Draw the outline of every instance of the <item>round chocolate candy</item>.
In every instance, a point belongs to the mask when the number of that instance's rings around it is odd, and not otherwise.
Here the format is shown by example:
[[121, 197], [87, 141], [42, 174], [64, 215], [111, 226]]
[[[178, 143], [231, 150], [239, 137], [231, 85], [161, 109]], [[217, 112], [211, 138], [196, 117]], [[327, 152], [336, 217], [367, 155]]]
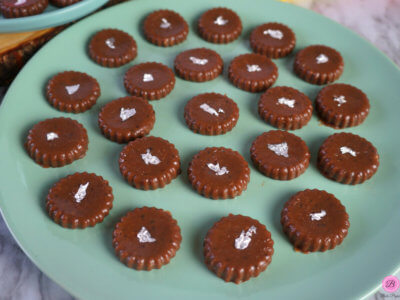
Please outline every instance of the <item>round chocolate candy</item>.
[[229, 43], [237, 39], [240, 35], [242, 31], [242, 23], [238, 15], [233, 11], [227, 8], [220, 7], [211, 9], [202, 14], [198, 22], [198, 31], [201, 37], [207, 41], [212, 43], [223, 44]]
[[153, 44], [160, 46], [166, 47], [173, 46], [177, 44], [181, 43], [186, 40], [189, 30], [187, 22], [177, 13], [173, 11], [169, 10], [157, 10], [148, 15], [145, 19], [143, 28], [144, 34], [147, 40]]
[[125, 74], [124, 79], [124, 85], [126, 89], [131, 95], [140, 97], [149, 100], [157, 100], [167, 96], [171, 92], [175, 85], [175, 77], [173, 71], [163, 64], [155, 62], [147, 62], [132, 66]]
[[89, 110], [96, 102], [100, 95], [100, 86], [96, 79], [85, 73], [73, 71], [67, 71], [57, 74], [49, 80], [46, 90], [46, 97], [48, 101], [52, 106], [61, 111], [67, 112], [80, 113]]
[[135, 188], [145, 190], [162, 188], [168, 184], [180, 174], [180, 159], [179, 154], [174, 145], [163, 139], [158, 137], [148, 136], [150, 137], [142, 137], [131, 142], [126, 146], [124, 148], [120, 154], [119, 163], [121, 173], [127, 182]]
[[184, 116], [186, 122], [188, 126], [193, 132], [208, 135], [216, 135], [223, 134], [233, 129], [237, 122], [239, 117], [239, 111], [238, 107], [234, 101], [225, 95], [214, 93], [206, 93], [195, 96], [185, 105]]
[[221, 74], [223, 70], [223, 61], [219, 54], [212, 50], [205, 48], [197, 48], [195, 49], [191, 49], [180, 53], [175, 59], [174, 65], [175, 71], [178, 76], [186, 80], [197, 82], [201, 82], [213, 80]]
[[109, 186], [108, 182], [94, 173], [84, 173], [77, 173], [68, 176], [58, 181], [49, 191], [46, 202], [46, 209], [49, 215], [55, 222], [64, 227], [73, 228], [85, 228], [89, 226], [94, 226], [98, 223], [102, 222], [112, 208], [113, 200], [112, 188]]
[[291, 180], [299, 176], [305, 172], [309, 165], [310, 157], [310, 153], [308, 147], [302, 139], [295, 135], [286, 131], [274, 130], [272, 131], [266, 132], [257, 137], [252, 144], [250, 151], [252, 161], [259, 171], [268, 177], [279, 180]]
[[101, 110], [99, 114], [98, 121], [99, 126], [104, 136], [113, 141], [120, 143], [125, 143], [148, 134], [154, 126], [155, 120], [155, 113], [151, 105], [145, 100], [141, 98], [133, 96], [129, 96], [114, 100], [106, 104]]
[[105, 29], [96, 33], [91, 39], [89, 43], [89, 56], [97, 63], [103, 66], [112, 68], [121, 66], [133, 60], [137, 55], [137, 47], [136, 42], [130, 35], [123, 31], [116, 29]]
[[311, 100], [304, 94], [294, 88], [283, 86], [273, 87], [267, 90], [261, 97], [258, 104], [258, 113], [263, 120], [275, 127], [280, 129], [291, 130], [299, 129], [306, 125], [311, 118], [313, 109]]
[[40, 14], [45, 10], [48, 5], [48, 0], [2, 0], [0, 3], [0, 10], [2, 14], [5, 18], [17, 18], [35, 15]]
[[252, 32], [250, 36], [250, 45], [254, 52], [265, 55], [270, 58], [279, 58], [284, 57], [290, 54], [293, 50], [295, 46], [296, 42], [296, 38], [294, 32], [290, 28], [283, 24], [279, 23], [266, 23], [255, 28]]
[[379, 155], [376, 148], [367, 140], [355, 134], [342, 132], [334, 134], [328, 137], [321, 146], [318, 153], [318, 167], [324, 176], [335, 181], [346, 184], [360, 184], [369, 179], [377, 172], [379, 165]]
[[343, 72], [344, 62], [340, 53], [334, 49], [323, 45], [312, 45], [303, 49], [297, 53], [294, 64], [294, 71], [298, 76], [309, 83], [321, 85], [333, 82], [339, 78]]
[[333, 195], [324, 191], [315, 189], [313, 190], [306, 190], [299, 192], [291, 197], [285, 204], [281, 214], [281, 222], [284, 232], [288, 237], [295, 249], [305, 253], [330, 250], [334, 248], [341, 243], [347, 235], [350, 224], [348, 215], [345, 208], [337, 198]]
[[58, 118], [48, 119], [35, 124], [29, 132], [25, 143], [25, 147], [28, 153], [34, 161], [43, 167], [61, 167], [71, 163], [76, 160], [84, 157], [88, 148], [88, 136], [85, 128], [78, 122], [69, 118]]
[[243, 54], [235, 57], [229, 65], [228, 76], [231, 82], [238, 88], [251, 92], [259, 92], [264, 91], [274, 84], [278, 77], [278, 69], [271, 59], [259, 54], [250, 53], [248, 54]]
[[222, 147], [215, 147], [211, 148], [206, 148], [195, 155], [189, 164], [188, 171], [188, 178], [194, 189], [200, 194], [206, 197], [214, 199], [221, 199], [234, 198], [240, 195], [247, 187], [248, 183], [250, 180], [250, 170], [246, 161], [238, 152]]
[[209, 269], [226, 282], [233, 282], [238, 284], [248, 280], [252, 277], [256, 277], [267, 268], [271, 261], [274, 252], [273, 245], [274, 243], [269, 232], [265, 226], [258, 221], [247, 216], [230, 214], [216, 222], [208, 232], [204, 240], [204, 257], [205, 263]]
[[324, 123], [335, 128], [345, 128], [360, 125], [368, 117], [370, 106], [368, 98], [362, 91], [355, 87], [347, 84], [333, 84], [325, 87], [318, 94], [316, 101], [316, 110], [319, 116]]
[[182, 238], [178, 224], [169, 211], [165, 211], [154, 207], [141, 207], [129, 212], [117, 223], [113, 232], [113, 245], [116, 254], [120, 260], [122, 262], [129, 267], [138, 270], [144, 270], [149, 271], [153, 269], [159, 269], [164, 265], [168, 264], [179, 249]]

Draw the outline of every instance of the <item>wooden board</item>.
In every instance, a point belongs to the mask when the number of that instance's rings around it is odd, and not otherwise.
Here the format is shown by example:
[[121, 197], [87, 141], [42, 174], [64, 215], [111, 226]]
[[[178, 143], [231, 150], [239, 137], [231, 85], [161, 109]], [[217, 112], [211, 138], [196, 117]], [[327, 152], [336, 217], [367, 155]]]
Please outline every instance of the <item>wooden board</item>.
[[49, 28], [41, 30], [31, 32], [15, 33], [6, 33], [0, 34], [0, 55], [1, 55], [11, 50], [18, 48], [31, 41], [36, 40], [50, 33], [56, 29], [54, 28]]
[[[65, 25], [60, 27], [44, 29], [37, 31], [18, 33], [10, 33], [0, 34], [0, 86], [8, 85], [31, 56], [44, 44], [69, 25]], [[106, 7], [123, 2], [128, 0], [110, 0]]]
[[0, 85], [3, 86], [9, 84], [23, 66], [28, 60], [41, 46], [58, 33], [63, 30], [66, 26], [62, 26], [60, 27], [52, 28], [36, 31], [24, 33], [16, 33], [0, 34]]

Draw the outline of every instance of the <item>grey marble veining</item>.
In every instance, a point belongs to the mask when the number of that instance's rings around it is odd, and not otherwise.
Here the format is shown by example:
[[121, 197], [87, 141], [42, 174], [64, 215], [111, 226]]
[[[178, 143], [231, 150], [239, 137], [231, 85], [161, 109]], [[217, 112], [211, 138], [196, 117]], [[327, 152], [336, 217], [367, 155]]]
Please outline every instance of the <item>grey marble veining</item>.
[[[309, 0], [304, 2], [314, 10], [336, 21], [353, 30], [367, 39], [388, 55], [397, 65], [400, 65], [400, 0]], [[0, 300], [17, 300], [21, 299], [36, 300], [70, 300], [75, 299], [40, 271], [20, 249], [9, 232], [3, 220], [0, 215]], [[395, 299], [394, 297], [387, 294], [380, 290], [377, 294], [367, 298], [368, 300]], [[4, 92], [4, 88], [0, 88], [0, 103]], [[400, 292], [398, 292], [398, 299], [400, 298]]]
[[312, 7], [313, 10], [326, 16], [338, 22], [354, 31], [364, 37], [381, 50], [398, 65], [400, 65], [400, 0], [338, 0], [334, 1], [322, 0], [323, 1], [314, 0]]
[[9, 232], [2, 218], [0, 216], [0, 300], [17, 300], [21, 299], [36, 300], [51, 300], [55, 299], [64, 300], [70, 300], [75, 299], [40, 271], [21, 250]]

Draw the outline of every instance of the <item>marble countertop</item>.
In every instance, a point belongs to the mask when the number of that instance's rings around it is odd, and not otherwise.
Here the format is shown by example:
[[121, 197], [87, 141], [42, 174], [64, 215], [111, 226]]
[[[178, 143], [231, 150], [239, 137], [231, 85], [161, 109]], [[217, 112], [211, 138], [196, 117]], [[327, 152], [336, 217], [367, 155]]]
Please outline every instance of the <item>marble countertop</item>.
[[[400, 67], [400, 0], [303, 0], [303, 5], [334, 20], [351, 29], [367, 39], [390, 57]], [[21, 250], [8, 230], [0, 215], [0, 299], [12, 299], [47, 300], [51, 299], [64, 300], [76, 299], [40, 271]], [[400, 299], [400, 290], [396, 296], [386, 294], [382, 289], [366, 299], [370, 300], [375, 299]], [[3, 96], [4, 87], [0, 92], [0, 100]]]

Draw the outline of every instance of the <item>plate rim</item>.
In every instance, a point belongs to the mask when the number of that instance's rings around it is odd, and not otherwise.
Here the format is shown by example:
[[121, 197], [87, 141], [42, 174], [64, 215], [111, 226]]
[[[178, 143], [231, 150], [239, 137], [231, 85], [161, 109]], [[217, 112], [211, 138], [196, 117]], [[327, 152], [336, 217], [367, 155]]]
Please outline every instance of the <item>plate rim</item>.
[[58, 8], [50, 12], [44, 12], [40, 14], [21, 18], [4, 18], [0, 19], [0, 33], [12, 33], [28, 31], [33, 31], [62, 25], [73, 21], [83, 17], [91, 13], [109, 1], [107, 0], [84, 0], [66, 7]]

